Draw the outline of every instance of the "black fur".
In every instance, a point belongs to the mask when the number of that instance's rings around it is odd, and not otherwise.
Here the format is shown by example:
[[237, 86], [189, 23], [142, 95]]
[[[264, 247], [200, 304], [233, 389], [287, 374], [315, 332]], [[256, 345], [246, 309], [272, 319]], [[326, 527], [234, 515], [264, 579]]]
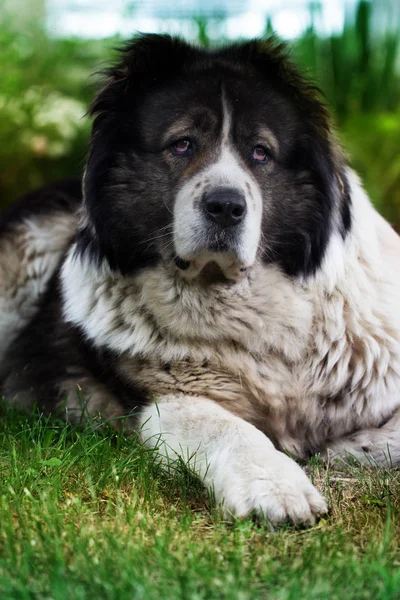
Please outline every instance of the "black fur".
[[344, 235], [350, 227], [350, 199], [345, 192], [347, 185], [341, 153], [332, 143], [329, 117], [316, 88], [300, 76], [289, 60], [283, 46], [272, 40], [248, 42], [213, 51], [198, 49], [168, 36], [144, 35], [126, 45], [119, 63], [107, 72], [107, 81], [92, 105], [94, 124], [85, 180], [85, 203], [93, 228], [87, 228], [80, 233], [79, 250], [100, 257], [106, 256], [111, 267], [127, 274], [156, 263], [161, 259], [158, 245], [144, 243], [156, 231], [170, 224], [174, 198], [182, 180], [183, 171], [172, 167], [165, 158], [162, 134], [178, 117], [193, 113], [193, 121], [206, 118], [204, 139], [211, 145], [214, 139], [209, 132], [221, 128], [221, 95], [223, 87], [234, 113], [236, 145], [246, 159], [249, 132], [263, 122], [274, 132], [280, 144], [278, 156], [272, 156], [275, 168], [266, 176], [255, 166], [254, 173], [265, 195], [267, 205], [263, 228], [265, 246], [264, 261], [277, 262], [291, 276], [314, 274], [322, 261], [332, 229], [332, 212], [334, 204], [340, 204]]
[[13, 204], [3, 211], [0, 215], [0, 236], [8, 230], [15, 224], [24, 220], [25, 218], [40, 215], [51, 214], [55, 212], [75, 212], [80, 205], [82, 200], [82, 181], [79, 179], [68, 179], [34, 191], [24, 196], [20, 201]]

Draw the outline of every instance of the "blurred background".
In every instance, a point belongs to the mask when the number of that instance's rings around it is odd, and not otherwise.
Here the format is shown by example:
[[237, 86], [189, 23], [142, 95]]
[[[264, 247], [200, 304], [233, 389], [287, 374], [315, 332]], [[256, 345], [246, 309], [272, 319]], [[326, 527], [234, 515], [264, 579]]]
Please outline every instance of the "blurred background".
[[342, 141], [349, 154], [352, 166], [363, 176], [366, 187], [377, 207], [391, 222], [400, 224], [400, 0], [223, 0], [0, 0], [0, 206], [4, 206], [26, 191], [56, 179], [82, 173], [90, 124], [84, 114], [96, 88], [96, 77], [92, 75], [113, 57], [118, 43], [138, 32], [165, 32], [183, 35], [187, 39], [209, 46], [218, 45], [227, 40], [247, 38], [274, 33], [290, 44], [292, 57], [320, 86], [335, 118]]

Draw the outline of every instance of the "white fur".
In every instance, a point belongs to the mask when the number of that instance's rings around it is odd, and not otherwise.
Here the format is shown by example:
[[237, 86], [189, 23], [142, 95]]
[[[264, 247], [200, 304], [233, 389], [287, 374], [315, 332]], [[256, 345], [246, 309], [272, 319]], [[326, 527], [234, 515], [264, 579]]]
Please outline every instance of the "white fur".
[[[224, 118], [218, 159], [212, 164], [203, 169], [184, 184], [177, 195], [174, 210], [174, 246], [177, 255], [185, 260], [194, 261], [186, 275], [193, 277], [212, 259], [218, 263], [224, 271], [228, 270], [233, 261], [243, 267], [248, 267], [254, 264], [261, 233], [262, 199], [261, 192], [257, 183], [249, 171], [245, 169], [230, 139], [231, 131], [231, 115], [226, 102], [222, 100]], [[247, 210], [243, 223], [236, 227], [240, 227], [240, 235], [235, 253], [235, 262], [231, 256], [227, 259], [225, 255], [221, 253], [210, 254], [206, 247], [208, 223], [200, 207], [201, 199], [204, 189], [217, 189], [221, 187], [228, 187], [239, 191], [246, 199]]]
[[[63, 305], [64, 315], [67, 320], [82, 327], [87, 336], [98, 345], [104, 345], [119, 353], [125, 352], [132, 356], [159, 357], [166, 361], [183, 359], [195, 355], [200, 360], [215, 355], [215, 344], [234, 340], [248, 351], [264, 355], [272, 348], [282, 351], [290, 360], [297, 359], [303, 355], [312, 322], [312, 308], [307, 294], [300, 287], [296, 287], [274, 267], [256, 268], [253, 280], [246, 279], [222, 288], [208, 289], [188, 283], [163, 265], [133, 277], [122, 277], [111, 272], [105, 263], [99, 268], [84, 258], [75, 255], [75, 246], [72, 246], [62, 268], [61, 277], [64, 301]], [[165, 335], [162, 341], [156, 338], [153, 323], [149, 323], [148, 314], [157, 322], [157, 329]], [[209, 312], [217, 297], [221, 304], [221, 311]], [[115, 327], [117, 317], [123, 317], [123, 326]], [[243, 328], [243, 318], [248, 326]]]
[[243, 517], [252, 512], [265, 517], [273, 524], [288, 520], [305, 523], [314, 523], [315, 517], [327, 511], [326, 502], [312, 485], [300, 467], [286, 455], [276, 450], [268, 438], [253, 426], [206, 399], [189, 397], [166, 396], [159, 399], [157, 406], [151, 405], [141, 412], [141, 438], [149, 445], [157, 448], [161, 456], [169, 462], [180, 456], [187, 464], [215, 494], [217, 502], [222, 503], [226, 516]]

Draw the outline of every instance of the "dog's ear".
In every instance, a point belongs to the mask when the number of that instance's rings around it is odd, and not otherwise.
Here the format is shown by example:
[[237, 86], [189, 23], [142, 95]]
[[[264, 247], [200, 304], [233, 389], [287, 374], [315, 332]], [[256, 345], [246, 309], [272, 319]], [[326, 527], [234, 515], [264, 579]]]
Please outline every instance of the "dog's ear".
[[171, 80], [174, 73], [179, 72], [194, 53], [195, 49], [178, 38], [167, 35], [149, 34], [142, 34], [124, 45], [119, 50], [119, 60], [111, 67], [103, 71], [105, 78], [105, 84], [95, 98], [91, 106], [90, 113], [96, 119], [114, 111], [119, 112], [130, 109], [132, 100], [144, 90], [149, 90], [153, 86], [159, 86], [162, 82]]
[[290, 168], [296, 201], [292, 213], [285, 216], [286, 223], [274, 241], [272, 251], [282, 259], [282, 265], [288, 275], [307, 277], [315, 274], [322, 264], [332, 236], [338, 234], [345, 240], [351, 226], [351, 204], [350, 189], [347, 177], [347, 163], [339, 144], [328, 127], [321, 129], [315, 124], [311, 122], [305, 125], [303, 134], [292, 151]]
[[330, 116], [318, 87], [302, 75], [290, 58], [285, 44], [270, 38], [263, 40], [256, 40], [237, 47], [241, 60], [248, 63], [275, 89], [287, 98], [296, 114], [300, 129], [287, 166], [291, 172], [293, 181], [297, 181], [298, 200], [307, 206], [306, 219], [299, 208], [290, 215], [280, 215], [284, 222], [281, 231], [277, 231], [266, 253], [280, 258], [284, 270], [291, 275], [313, 275], [322, 263], [333, 229], [337, 227], [344, 238], [351, 226], [351, 212], [349, 186], [347, 179], [347, 161], [335, 136]]
[[143, 232], [139, 230], [140, 225], [133, 214], [131, 222], [123, 219], [117, 208], [126, 204], [125, 210], [132, 211], [132, 196], [141, 192], [137, 188], [140, 183], [132, 181], [133, 147], [140, 144], [138, 123], [136, 107], [140, 104], [144, 96], [182, 70], [184, 64], [195, 50], [187, 44], [169, 35], [141, 35], [121, 48], [118, 62], [104, 72], [105, 82], [93, 102], [90, 111], [93, 121], [90, 148], [83, 182], [84, 198], [84, 226], [79, 234], [78, 251], [89, 252], [93, 258], [106, 257], [111, 267], [127, 272], [148, 264], [156, 259], [154, 245], [149, 249], [137, 242], [143, 237]]
[[[280, 254], [288, 258], [286, 269], [288, 274], [305, 276], [314, 275], [321, 265], [332, 235], [339, 233], [344, 240], [351, 226], [351, 204], [346, 161], [339, 144], [332, 134], [329, 128], [320, 129], [315, 124], [309, 123], [292, 156], [294, 179], [298, 202], [305, 205], [307, 218], [292, 220], [287, 229], [286, 238], [281, 240]], [[292, 238], [293, 250], [287, 245], [287, 241]]]

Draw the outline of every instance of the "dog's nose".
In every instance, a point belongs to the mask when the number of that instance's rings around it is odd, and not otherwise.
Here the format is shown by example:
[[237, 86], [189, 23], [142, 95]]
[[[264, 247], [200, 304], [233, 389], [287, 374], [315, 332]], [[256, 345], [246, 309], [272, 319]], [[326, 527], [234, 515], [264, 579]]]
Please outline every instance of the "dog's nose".
[[223, 188], [207, 192], [203, 196], [203, 206], [207, 217], [214, 222], [223, 227], [228, 227], [238, 225], [244, 218], [246, 211], [246, 202], [244, 196], [238, 190], [226, 188]]

